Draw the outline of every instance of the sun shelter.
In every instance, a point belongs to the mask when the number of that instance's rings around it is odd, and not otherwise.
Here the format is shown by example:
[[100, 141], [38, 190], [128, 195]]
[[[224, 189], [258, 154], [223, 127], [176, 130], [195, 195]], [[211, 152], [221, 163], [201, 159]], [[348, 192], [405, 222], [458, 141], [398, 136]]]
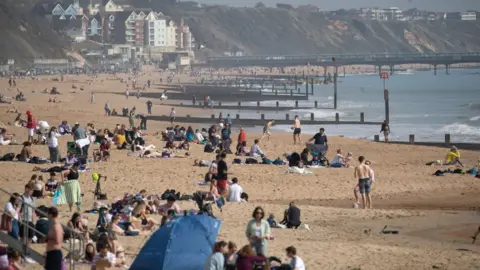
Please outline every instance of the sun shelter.
[[221, 225], [221, 221], [205, 215], [189, 215], [179, 217], [161, 227], [160, 229], [153, 233], [141, 250], [131, 266], [129, 270], [197, 270], [202, 269], [208, 257], [212, 252], [213, 245], [214, 245]]

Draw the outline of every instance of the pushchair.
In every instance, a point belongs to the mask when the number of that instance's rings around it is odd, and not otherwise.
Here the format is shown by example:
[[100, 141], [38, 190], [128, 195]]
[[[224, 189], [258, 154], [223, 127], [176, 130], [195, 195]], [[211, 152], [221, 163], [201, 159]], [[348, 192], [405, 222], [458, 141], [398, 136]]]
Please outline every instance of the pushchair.
[[193, 194], [193, 200], [196, 202], [199, 209], [198, 215], [207, 215], [213, 218], [217, 218], [213, 215], [212, 203], [214, 202], [206, 202], [206, 192], [198, 191]]

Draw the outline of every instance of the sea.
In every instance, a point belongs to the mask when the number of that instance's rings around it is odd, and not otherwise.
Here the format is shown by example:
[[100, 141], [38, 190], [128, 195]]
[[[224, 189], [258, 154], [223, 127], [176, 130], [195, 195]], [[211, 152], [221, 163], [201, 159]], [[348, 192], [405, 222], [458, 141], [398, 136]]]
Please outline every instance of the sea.
[[[385, 82], [386, 87], [389, 91], [391, 140], [400, 141], [408, 141], [410, 134], [415, 134], [415, 141], [431, 142], [444, 140], [445, 134], [451, 134], [451, 142], [471, 142], [480, 143], [480, 69], [451, 69], [448, 76], [444, 70], [438, 70], [437, 75], [430, 71], [407, 70], [390, 75]], [[260, 118], [260, 114], [265, 114], [265, 119], [285, 119], [285, 114], [289, 112], [291, 120], [295, 114], [302, 119], [310, 119], [310, 114], [314, 113], [316, 120], [335, 120], [335, 114], [339, 113], [340, 121], [351, 120], [359, 121], [361, 111], [365, 116], [365, 121], [382, 122], [385, 118], [385, 110], [383, 86], [383, 80], [379, 78], [378, 74], [366, 74], [348, 75], [344, 77], [339, 77], [338, 92], [338, 109], [299, 109], [288, 111], [254, 111], [220, 110], [225, 117], [229, 112], [232, 116], [238, 113], [244, 118]], [[328, 135], [373, 140], [375, 134], [380, 134], [380, 126], [372, 125], [323, 125]], [[309, 97], [309, 101], [299, 101], [299, 107], [312, 105], [314, 101], [318, 101], [319, 107], [328, 107], [333, 108], [333, 84], [314, 85], [314, 95]], [[311, 134], [318, 132], [319, 125], [302, 125], [302, 133]], [[276, 125], [272, 128], [272, 132], [291, 132], [291, 125]], [[262, 102], [262, 106], [275, 106], [276, 101], [273, 96], [272, 100]], [[295, 101], [280, 101], [280, 106], [294, 106]], [[248, 128], [249, 132], [261, 132], [262, 127]], [[256, 106], [256, 102], [249, 102], [248, 105]]]

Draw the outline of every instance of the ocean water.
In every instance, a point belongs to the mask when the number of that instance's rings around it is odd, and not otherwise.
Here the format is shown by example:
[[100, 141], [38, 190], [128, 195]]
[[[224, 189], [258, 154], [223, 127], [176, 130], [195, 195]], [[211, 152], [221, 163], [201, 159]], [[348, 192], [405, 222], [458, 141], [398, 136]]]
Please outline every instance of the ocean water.
[[[389, 91], [390, 99], [390, 116], [391, 140], [407, 141], [410, 134], [415, 134], [416, 141], [443, 141], [446, 133], [451, 134], [452, 142], [480, 142], [480, 71], [476, 69], [452, 69], [449, 76], [440, 69], [435, 77], [432, 71], [410, 71], [392, 75], [386, 82], [386, 87]], [[274, 112], [240, 111], [242, 118], [259, 118], [262, 112], [267, 119], [285, 119], [285, 114], [289, 112], [291, 120], [295, 114], [304, 119], [310, 119], [310, 113], [314, 113], [317, 120], [334, 120], [336, 112], [340, 114], [340, 120], [360, 120], [360, 112], [364, 112], [366, 121], [383, 121], [385, 117], [384, 105], [383, 82], [378, 75], [354, 75], [339, 78], [338, 93], [338, 109], [303, 109]], [[330, 135], [341, 135], [354, 138], [373, 139], [374, 134], [379, 134], [380, 126], [362, 125], [325, 125], [326, 133]], [[308, 101], [299, 101], [299, 106], [312, 105], [316, 99], [319, 105], [333, 107], [333, 85], [315, 85], [314, 94]], [[314, 134], [321, 127], [302, 125], [303, 133]], [[291, 132], [289, 125], [276, 125], [271, 130], [278, 132]], [[294, 101], [281, 101], [280, 106], [294, 106]], [[262, 102], [262, 105], [268, 105], [275, 106], [276, 100]], [[228, 113], [234, 115], [239, 112], [235, 110], [230, 111], [222, 110], [224, 116]], [[257, 127], [252, 131], [261, 132], [261, 127]], [[255, 101], [250, 105], [256, 105]]]

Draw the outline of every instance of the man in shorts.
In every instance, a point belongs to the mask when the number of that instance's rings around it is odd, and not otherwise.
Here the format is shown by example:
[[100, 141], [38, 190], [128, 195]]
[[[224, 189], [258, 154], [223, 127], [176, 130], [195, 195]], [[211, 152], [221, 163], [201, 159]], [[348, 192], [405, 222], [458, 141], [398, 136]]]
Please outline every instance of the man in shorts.
[[296, 115], [294, 121], [292, 128], [293, 132], [293, 136], [294, 144], [296, 144], [298, 138], [299, 143], [301, 144], [301, 136], [300, 138], [301, 130], [301, 126], [299, 118], [298, 120], [298, 115]]
[[[360, 192], [359, 183], [357, 183], [354, 189], [354, 196], [356, 201], [353, 205], [353, 208], [359, 208], [360, 204], [360, 202], [359, 197], [360, 199], [359, 192]], [[375, 181], [375, 177], [373, 169], [370, 166], [370, 175], [371, 184], [372, 186]], [[368, 160], [366, 160], [365, 163], [366, 165], [371, 166], [371, 162]]]
[[261, 136], [260, 141], [266, 136], [268, 136], [268, 141], [271, 135], [271, 131], [270, 130], [273, 124], [274, 124], [274, 120], [272, 120], [268, 122], [267, 123], [264, 127], [263, 132], [262, 138]]
[[36, 123], [35, 119], [30, 110], [27, 110], [26, 114], [27, 116], [27, 122], [26, 126], [28, 134], [27, 133], [28, 137], [27, 141], [31, 143], [35, 142], [34, 141], [34, 137], [36, 125]]
[[354, 175], [355, 179], [358, 179], [359, 192], [360, 192], [362, 199], [363, 208], [366, 209], [371, 209], [372, 205], [370, 193], [371, 185], [371, 171], [369, 166], [365, 164], [365, 158], [364, 156], [360, 156], [357, 160], [361, 163], [359, 165], [355, 167]]
[[388, 138], [390, 132], [390, 128], [389, 125], [385, 119], [381, 126], [381, 131], [379, 132], [383, 132], [384, 136], [385, 143], [388, 143], [389, 139]]

